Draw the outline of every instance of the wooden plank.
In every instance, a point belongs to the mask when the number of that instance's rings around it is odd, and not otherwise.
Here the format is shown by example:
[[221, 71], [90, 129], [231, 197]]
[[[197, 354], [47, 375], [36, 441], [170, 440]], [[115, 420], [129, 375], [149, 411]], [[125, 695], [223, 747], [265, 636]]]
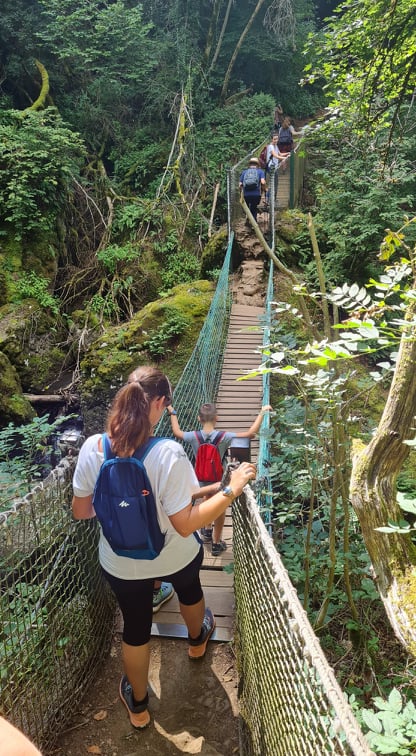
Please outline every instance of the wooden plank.
[[221, 553], [219, 556], [213, 556], [211, 553], [210, 544], [204, 544], [204, 548], [205, 554], [204, 556], [203, 567], [214, 569], [222, 570], [226, 566], [234, 561], [233, 551], [229, 546], [226, 551]]
[[[152, 634], [161, 635], [161, 626], [166, 625], [181, 628], [176, 637], [187, 637], [188, 633], [187, 628], [183, 621], [182, 617], [179, 612], [178, 613], [172, 614], [166, 617], [160, 617], [159, 614], [155, 616], [152, 625]], [[213, 612], [216, 620], [216, 627], [231, 633], [234, 627], [234, 618], [228, 617], [224, 617]]]
[[220, 570], [202, 569], [200, 574], [201, 580], [203, 587], [224, 588], [233, 588], [233, 574], [225, 572], [224, 570]]
[[[262, 382], [261, 377], [244, 381], [236, 380], [260, 365], [262, 336], [261, 321], [264, 317], [264, 308], [233, 304], [219, 392], [216, 403], [218, 412], [218, 427], [239, 432], [247, 430], [260, 410], [262, 402]], [[233, 574], [224, 572], [223, 567], [233, 562], [231, 506], [226, 513], [223, 538], [229, 547], [217, 557], [211, 555], [211, 544], [204, 544], [204, 561], [200, 572], [206, 603], [212, 610], [216, 618], [217, 626], [213, 639], [227, 641], [232, 639], [234, 620], [234, 603]], [[176, 594], [154, 617], [151, 634], [166, 637], [187, 638], [187, 630], [180, 615], [178, 600]], [[251, 458], [255, 462], [258, 452], [258, 438], [251, 440]]]
[[[225, 617], [232, 618], [234, 611], [234, 591], [232, 586], [225, 586], [221, 588], [217, 586], [207, 586], [204, 590], [206, 605], [210, 607], [216, 617]], [[154, 622], [160, 622], [166, 620], [173, 622], [181, 622], [181, 617], [179, 607], [179, 602], [176, 594], [154, 615]]]
[[[151, 633], [153, 637], [181, 638], [187, 639], [188, 635], [186, 626], [181, 623], [153, 623]], [[216, 627], [209, 641], [226, 642], [230, 642], [233, 638], [233, 634], [232, 629], [220, 626], [217, 621]]]
[[247, 305], [234, 303], [232, 306], [232, 314], [236, 316], [237, 315], [248, 315], [251, 317], [254, 315], [264, 315], [264, 307], [249, 306]]

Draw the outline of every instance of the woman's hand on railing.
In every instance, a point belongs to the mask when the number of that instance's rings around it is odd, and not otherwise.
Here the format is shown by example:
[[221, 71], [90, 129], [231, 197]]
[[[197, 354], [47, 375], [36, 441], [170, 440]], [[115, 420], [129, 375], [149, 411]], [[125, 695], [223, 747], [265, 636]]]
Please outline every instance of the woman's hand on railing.
[[242, 462], [236, 469], [232, 470], [230, 477], [230, 485], [235, 496], [238, 497], [242, 492], [246, 484], [251, 480], [255, 479], [256, 475], [256, 467], [254, 464], [246, 462]]

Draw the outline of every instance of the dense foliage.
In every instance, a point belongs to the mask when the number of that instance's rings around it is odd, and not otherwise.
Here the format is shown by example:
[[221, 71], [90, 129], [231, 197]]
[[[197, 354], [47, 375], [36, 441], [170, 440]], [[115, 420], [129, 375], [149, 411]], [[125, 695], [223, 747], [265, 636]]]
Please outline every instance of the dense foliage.
[[[5, 0], [0, 21], [0, 60], [3, 74], [0, 95], [0, 107], [3, 113], [0, 231], [7, 239], [4, 249], [9, 260], [24, 231], [40, 236], [40, 247], [30, 257], [41, 257], [37, 270], [43, 277], [49, 264], [50, 285], [59, 294], [66, 315], [93, 300], [99, 318], [116, 320], [131, 315], [131, 308], [147, 301], [140, 274], [135, 291], [134, 257], [152, 267], [155, 285], [148, 288], [148, 296], [197, 274], [216, 185], [221, 182], [214, 220], [216, 228], [226, 221], [224, 169], [265, 138], [272, 126], [275, 101], [280, 100], [293, 115], [311, 114], [319, 101], [319, 89], [298, 86], [304, 60], [298, 52], [315, 25], [315, 8], [310, 0], [276, 4], [262, 1], [254, 10], [251, 0], [235, 5], [227, 0], [136, 4], [130, 0], [85, 1]], [[27, 243], [18, 250], [18, 262], [5, 275], [3, 304], [25, 265]], [[110, 244], [109, 258], [118, 256], [118, 264], [102, 267], [104, 249]], [[174, 252], [180, 259], [175, 270], [164, 268]], [[285, 8], [291, 24], [276, 23]], [[113, 251], [128, 248], [128, 254]], [[170, 256], [159, 252], [169, 248]]]
[[56, 109], [50, 108], [42, 112], [27, 111], [23, 113], [9, 110], [4, 113], [0, 127], [0, 198], [2, 209], [2, 218], [10, 232], [20, 238], [34, 232], [40, 235], [54, 228], [57, 212], [63, 210], [69, 199], [73, 176], [78, 174], [79, 168], [85, 152], [82, 142], [74, 132], [64, 125]]
[[[347, 0], [343, 2], [299, 0], [214, 0], [158, 0], [140, 5], [132, 0], [4, 0], [0, 20], [1, 108], [0, 145], [0, 315], [6, 324], [0, 348], [11, 361], [17, 350], [7, 330], [18, 302], [32, 298], [57, 318], [63, 314], [76, 349], [68, 350], [76, 376], [82, 353], [103, 330], [125, 324], [150, 300], [165, 298], [173, 285], [198, 279], [212, 209], [216, 229], [226, 222], [225, 170], [266, 138], [272, 126], [274, 105], [280, 101], [291, 116], [312, 121], [306, 139], [308, 160], [305, 205], [313, 213], [326, 285], [346, 292], [354, 281], [360, 293], [369, 279], [385, 284], [379, 250], [386, 228], [401, 229], [404, 217], [415, 212], [414, 84], [416, 23], [411, 0]], [[314, 349], [315, 367], [309, 362], [302, 380], [294, 372], [288, 398], [279, 406], [279, 424], [275, 431], [275, 525], [280, 547], [305, 606], [356, 705], [368, 704], [376, 691], [384, 696], [374, 702], [379, 711], [394, 711], [411, 733], [415, 713], [404, 706], [400, 694], [387, 697], [393, 683], [405, 695], [414, 683], [403, 672], [403, 657], [378, 634], [383, 615], [356, 517], [351, 516], [347, 492], [351, 433], [367, 441], [374, 429], [388, 382], [383, 374], [371, 412], [366, 408], [370, 395], [368, 374], [325, 367], [337, 356], [327, 344], [306, 345], [297, 313], [289, 328], [276, 327], [275, 361], [286, 359], [285, 374]], [[148, 356], [157, 362], [189, 328], [188, 320], [173, 308], [166, 308], [165, 320], [143, 337]], [[305, 228], [293, 240], [298, 266], [307, 280], [318, 329], [322, 326], [317, 266]], [[361, 716], [376, 735], [372, 747], [387, 748], [383, 720], [371, 712]], [[1, 437], [7, 458], [13, 433], [10, 429]], [[403, 740], [400, 753], [411, 753], [412, 744]], [[414, 247], [414, 229], [408, 226], [408, 245]], [[366, 355], [371, 372], [379, 357]], [[32, 317], [24, 329], [31, 333], [37, 329]], [[16, 363], [21, 368], [24, 359], [19, 351]], [[211, 207], [219, 184], [217, 205]]]

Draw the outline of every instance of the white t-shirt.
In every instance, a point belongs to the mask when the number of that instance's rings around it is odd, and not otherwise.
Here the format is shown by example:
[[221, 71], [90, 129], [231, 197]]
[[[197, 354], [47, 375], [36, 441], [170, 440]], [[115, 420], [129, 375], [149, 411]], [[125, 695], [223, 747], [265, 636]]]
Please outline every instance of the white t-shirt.
[[[138, 560], [116, 555], [103, 535], [100, 527], [99, 556], [100, 565], [110, 574], [121, 579], [141, 579], [163, 577], [175, 573], [191, 562], [197, 555], [200, 545], [194, 534], [183, 538], [170, 523], [169, 516], [177, 513], [190, 504], [192, 494], [198, 491], [199, 485], [192, 466], [182, 446], [174, 440], [166, 439], [154, 445], [146, 456], [144, 463], [152, 488], [157, 508], [158, 518], [162, 532], [166, 532], [165, 544], [160, 555], [153, 560]], [[95, 434], [87, 439], [81, 447], [73, 479], [73, 491], [76, 496], [85, 497], [92, 494], [104, 456], [98, 449], [99, 434]]]
[[267, 150], [267, 165], [270, 169], [272, 165], [274, 166], [276, 170], [279, 168], [280, 160], [276, 157], [272, 156], [273, 151], [274, 152], [279, 153], [278, 146], [272, 143], [268, 145]]

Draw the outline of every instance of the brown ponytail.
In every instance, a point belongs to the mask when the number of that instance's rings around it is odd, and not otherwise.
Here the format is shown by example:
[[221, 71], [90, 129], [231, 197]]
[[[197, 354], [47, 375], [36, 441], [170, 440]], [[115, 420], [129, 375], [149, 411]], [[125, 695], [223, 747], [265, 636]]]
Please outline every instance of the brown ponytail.
[[142, 366], [133, 371], [129, 376], [127, 384], [120, 389], [115, 397], [108, 416], [106, 430], [110, 437], [113, 452], [119, 456], [131, 456], [138, 447], [147, 441], [152, 431], [149, 418], [150, 404], [154, 398], [165, 397], [168, 405], [171, 401], [171, 386], [166, 376], [159, 369], [148, 366]]

